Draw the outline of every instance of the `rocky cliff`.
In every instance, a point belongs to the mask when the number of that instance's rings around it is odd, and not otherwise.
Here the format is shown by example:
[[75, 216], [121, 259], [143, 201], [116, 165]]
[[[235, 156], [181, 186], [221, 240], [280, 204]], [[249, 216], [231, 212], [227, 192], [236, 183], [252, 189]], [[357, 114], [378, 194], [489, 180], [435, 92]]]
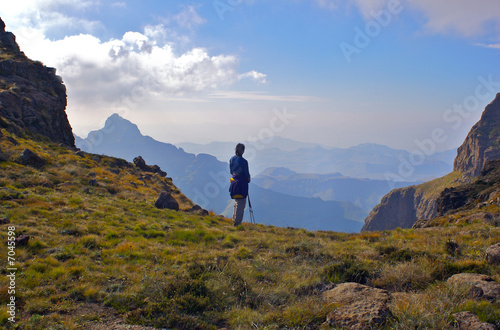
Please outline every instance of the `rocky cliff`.
[[432, 219], [436, 214], [436, 201], [444, 187], [451, 187], [457, 185], [461, 182], [459, 172], [453, 172], [446, 176], [420, 185], [397, 189], [393, 190], [382, 198], [381, 203], [374, 208], [366, 219], [362, 231], [388, 230], [398, 228], [411, 228], [417, 219]]
[[473, 127], [462, 145], [458, 149], [454, 164], [454, 172], [444, 177], [420, 185], [393, 190], [382, 199], [381, 203], [374, 208], [366, 219], [362, 231], [388, 230], [398, 228], [411, 228], [417, 220], [425, 220], [430, 219], [437, 215], [437, 201], [444, 189], [451, 188], [480, 175], [485, 164], [490, 160], [500, 159], [500, 92], [496, 97], [485, 109], [480, 120]]
[[462, 173], [468, 176], [476, 177], [480, 175], [484, 165], [488, 160], [500, 159], [500, 92], [496, 97], [485, 109], [480, 120], [473, 127], [467, 136], [463, 144], [458, 148], [456, 157], [454, 163], [454, 170]]
[[66, 95], [66, 89], [60, 77], [56, 75], [56, 70], [45, 66], [39, 62], [28, 59], [20, 49], [13, 34], [5, 31], [5, 23], [0, 18], [0, 125], [20, 133], [27, 131], [37, 135], [43, 135], [54, 141], [74, 148], [74, 137], [65, 110], [67, 102]]

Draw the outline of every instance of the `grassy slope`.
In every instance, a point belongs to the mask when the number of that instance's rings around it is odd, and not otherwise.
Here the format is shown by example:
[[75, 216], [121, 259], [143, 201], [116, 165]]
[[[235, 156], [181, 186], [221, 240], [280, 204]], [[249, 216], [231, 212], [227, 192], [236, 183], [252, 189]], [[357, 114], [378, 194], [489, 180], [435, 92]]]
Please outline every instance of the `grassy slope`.
[[[176, 191], [169, 180], [153, 176], [148, 178], [128, 163], [105, 156], [99, 162], [92, 154], [82, 157], [49, 142], [35, 142], [16, 137], [4, 131], [0, 141], [0, 153], [9, 161], [0, 163], [0, 217], [8, 217], [12, 224], [0, 226], [0, 241], [7, 241], [7, 226], [15, 225], [17, 234], [31, 235], [28, 246], [16, 248], [18, 275], [16, 279], [16, 297], [21, 306], [17, 324], [27, 329], [65, 329], [109, 327], [112, 322], [192, 329], [221, 327], [238, 328], [319, 328], [332, 308], [321, 299], [320, 292], [333, 283], [354, 281], [383, 288], [395, 293], [391, 305], [393, 316], [386, 327], [403, 329], [419, 327], [445, 328], [451, 325], [450, 313], [471, 309], [485, 321], [500, 322], [498, 306], [490, 302], [476, 302], [466, 299], [466, 294], [448, 287], [444, 280], [452, 274], [467, 271], [488, 274], [500, 281], [499, 269], [484, 262], [484, 249], [500, 240], [500, 229], [477, 222], [424, 230], [402, 230], [357, 234], [306, 231], [245, 224], [235, 229], [229, 221], [213, 215], [202, 217], [181, 211], [159, 210], [152, 204], [166, 184]], [[4, 244], [0, 261], [0, 325], [8, 325], [6, 307], [8, 299], [6, 248]], [[26, 146], [50, 161], [43, 169], [36, 169], [17, 164], [15, 160]], [[193, 206], [178, 190], [175, 195], [184, 210]], [[98, 186], [89, 185], [90, 178], [97, 180]], [[13, 137], [20, 145], [11, 143]], [[497, 208], [488, 211], [499, 213]]]

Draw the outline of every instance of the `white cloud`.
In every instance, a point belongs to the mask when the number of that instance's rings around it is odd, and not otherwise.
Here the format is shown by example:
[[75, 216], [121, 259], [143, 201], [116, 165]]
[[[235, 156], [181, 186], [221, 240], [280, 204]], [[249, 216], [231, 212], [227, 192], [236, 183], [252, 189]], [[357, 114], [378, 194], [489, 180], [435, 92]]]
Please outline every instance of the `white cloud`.
[[484, 47], [486, 48], [499, 49], [500, 49], [500, 43], [492, 44], [487, 44], [477, 43], [474, 45]]
[[[450, 32], [459, 34], [467, 37], [491, 33], [495, 33], [497, 37], [500, 37], [500, 3], [496, 0], [477, 0], [473, 1], [467, 0], [455, 0], [451, 3], [447, 1], [421, 0], [411, 0], [408, 4], [422, 11], [427, 18], [426, 28], [433, 32], [446, 33]], [[491, 23], [495, 30], [491, 30]]]
[[362, 14], [365, 18], [366, 19], [373, 19], [373, 14], [379, 12], [386, 7], [389, 2], [397, 3], [400, 1], [396, 0], [348, 0], [351, 2], [355, 4], [359, 9]]
[[329, 9], [330, 10], [334, 10], [338, 8], [338, 5], [339, 1], [337, 0], [316, 0], [316, 2], [320, 7]]
[[[0, 8], [0, 14], [7, 24], [7, 29], [15, 33], [21, 48], [29, 57], [41, 61], [48, 66], [57, 68], [57, 74], [63, 77], [68, 92], [68, 113], [80, 123], [90, 120], [86, 117], [97, 116], [104, 111], [138, 108], [145, 102], [152, 98], [184, 98], [231, 85], [241, 79], [248, 78], [261, 82], [265, 81], [266, 75], [255, 71], [239, 74], [238, 69], [239, 61], [236, 55], [212, 54], [206, 49], [192, 46], [188, 37], [184, 37], [175, 30], [162, 24], [146, 26], [143, 32], [133, 31], [126, 32], [120, 39], [103, 40], [88, 31], [98, 28], [101, 23], [88, 21], [63, 14], [72, 10], [63, 10], [62, 6], [83, 10], [100, 4], [96, 1], [68, 0], [26, 0], [18, 7], [9, 4]], [[170, 23], [190, 30], [205, 22], [193, 6], [187, 6], [179, 14], [170, 16]], [[47, 33], [56, 28], [71, 34], [73, 28], [82, 25], [86, 26], [81, 32], [59, 39], [47, 37]], [[113, 3], [122, 7], [122, 2]], [[178, 54], [175, 49], [183, 49]]]
[[127, 4], [124, 2], [113, 2], [111, 5], [111, 7], [120, 8], [127, 8]]
[[194, 6], [187, 6], [183, 11], [178, 14], [175, 15], [170, 19], [176, 22], [179, 26], [190, 29], [203, 24], [207, 21], [199, 15], [196, 10]]
[[[16, 32], [20, 29], [31, 29], [40, 30], [43, 34], [47, 35], [51, 33], [59, 33], [63, 30], [66, 34], [71, 31], [88, 32], [93, 32], [104, 27], [101, 23], [96, 21], [92, 21], [63, 14], [67, 10], [85, 11], [93, 7], [99, 6], [99, 2], [90, 0], [24, 0], [22, 1], [13, 1], [2, 3], [0, 10], [0, 15], [7, 25], [9, 30]], [[32, 36], [28, 35], [24, 38]]]
[[[423, 14], [427, 22], [423, 25], [427, 31], [435, 33], [452, 33], [466, 37], [470, 37], [493, 34], [496, 39], [500, 41], [500, 4], [498, 0], [459, 0], [447, 1], [425, 0], [348, 0], [348, 2], [355, 4], [366, 19], [372, 19], [373, 14], [391, 5], [398, 5], [402, 6], [404, 11], [417, 11]], [[333, 0], [315, 0], [323, 2], [330, 2]]]
[[194, 48], [180, 55], [175, 54], [172, 47], [168, 45], [161, 46], [143, 34], [136, 32], [128, 32], [119, 40], [102, 41], [91, 35], [81, 35], [68, 37], [62, 40], [52, 41], [45, 39], [41, 40], [27, 49], [31, 53], [37, 53], [37, 58], [46, 64], [58, 68], [58, 74], [63, 77], [74, 102], [92, 103], [92, 101], [105, 102], [113, 102], [125, 97], [133, 97], [134, 93], [140, 93], [148, 95], [159, 93], [171, 95], [181, 95], [185, 93], [204, 91], [233, 83], [238, 80], [238, 60], [235, 56], [227, 55], [210, 55], [204, 48]]
[[238, 78], [241, 80], [241, 79], [250, 78], [260, 83], [265, 84], [267, 75], [256, 71], [254, 70], [250, 71], [240, 75], [239, 76]]
[[253, 101], [267, 101], [290, 102], [321, 102], [326, 100], [316, 97], [301, 95], [271, 95], [267, 93], [263, 92], [243, 91], [218, 91], [216, 92], [212, 92], [209, 96], [216, 99], [231, 99]]

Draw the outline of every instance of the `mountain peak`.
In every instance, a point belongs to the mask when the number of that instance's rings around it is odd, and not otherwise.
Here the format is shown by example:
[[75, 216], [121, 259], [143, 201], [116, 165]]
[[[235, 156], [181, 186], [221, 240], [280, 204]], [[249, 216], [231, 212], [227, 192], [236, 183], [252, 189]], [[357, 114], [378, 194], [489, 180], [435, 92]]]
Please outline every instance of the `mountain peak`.
[[486, 106], [481, 118], [472, 128], [468, 134], [463, 144], [458, 148], [456, 157], [454, 163], [454, 170], [469, 176], [479, 176], [483, 167], [486, 162], [491, 160], [500, 159], [500, 93], [498, 93], [493, 101]]
[[137, 125], [115, 113], [106, 119], [105, 125], [103, 129], [110, 132], [113, 131], [119, 131], [123, 134], [127, 134], [142, 135]]

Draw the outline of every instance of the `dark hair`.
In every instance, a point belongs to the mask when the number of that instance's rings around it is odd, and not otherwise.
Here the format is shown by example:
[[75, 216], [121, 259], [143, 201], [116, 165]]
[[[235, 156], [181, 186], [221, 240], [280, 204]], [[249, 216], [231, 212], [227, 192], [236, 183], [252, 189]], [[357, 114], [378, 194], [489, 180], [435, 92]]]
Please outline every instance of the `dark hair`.
[[245, 150], [245, 148], [244, 144], [238, 143], [236, 146], [235, 150], [235, 154], [238, 156], [242, 156]]

